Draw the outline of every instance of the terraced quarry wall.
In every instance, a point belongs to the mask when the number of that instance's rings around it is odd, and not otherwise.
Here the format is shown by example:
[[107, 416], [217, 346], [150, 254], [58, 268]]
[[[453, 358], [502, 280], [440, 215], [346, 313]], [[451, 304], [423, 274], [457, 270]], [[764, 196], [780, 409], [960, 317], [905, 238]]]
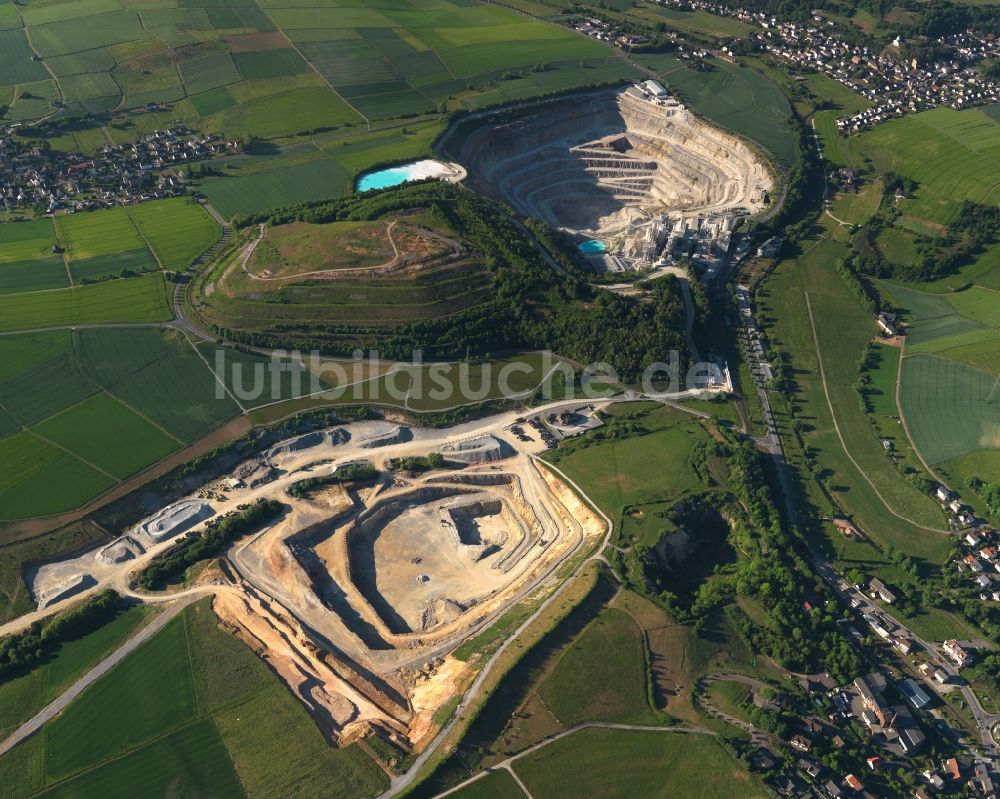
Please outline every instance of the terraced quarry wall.
[[561, 228], [597, 232], [655, 212], [683, 216], [741, 210], [751, 214], [763, 209], [774, 182], [764, 161], [742, 140], [705, 123], [672, 99], [653, 100], [636, 87], [574, 96], [543, 103], [513, 117], [510, 111], [475, 118], [459, 125], [441, 144], [445, 155], [467, 167], [472, 188], [509, 203], [520, 212]]

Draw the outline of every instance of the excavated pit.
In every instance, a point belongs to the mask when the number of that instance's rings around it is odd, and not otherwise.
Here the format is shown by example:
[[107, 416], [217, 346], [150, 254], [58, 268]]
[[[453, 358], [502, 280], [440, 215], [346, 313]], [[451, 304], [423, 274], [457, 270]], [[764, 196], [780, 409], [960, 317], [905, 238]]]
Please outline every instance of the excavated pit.
[[471, 491], [456, 487], [429, 486], [383, 500], [361, 515], [346, 531], [351, 580], [390, 631], [398, 635], [429, 631], [444, 623], [455, 621], [465, 612], [508, 586], [511, 574], [538, 539], [533, 522], [513, 507], [506, 496], [489, 490]]
[[442, 144], [442, 151], [468, 169], [470, 185], [478, 191], [511, 204], [516, 210], [553, 226], [590, 235], [609, 236], [631, 223], [664, 213], [681, 217], [729, 212], [752, 215], [765, 207], [773, 182], [764, 161], [743, 141], [706, 123], [669, 97], [653, 97], [636, 86], [625, 89], [578, 95], [538, 104], [527, 110], [503, 111], [465, 121]]

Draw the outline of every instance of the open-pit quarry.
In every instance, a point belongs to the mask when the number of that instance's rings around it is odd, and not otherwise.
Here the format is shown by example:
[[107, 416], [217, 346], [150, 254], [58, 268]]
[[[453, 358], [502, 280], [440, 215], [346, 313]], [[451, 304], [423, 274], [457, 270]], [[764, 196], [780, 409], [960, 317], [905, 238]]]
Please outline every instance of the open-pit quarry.
[[[218, 563], [181, 591], [211, 594], [219, 621], [267, 661], [333, 742], [342, 744], [375, 733], [412, 752], [431, 738], [433, 713], [447, 700], [469, 688], [478, 659], [466, 662], [450, 655], [459, 643], [485, 629], [517, 602], [539, 600], [558, 586], [556, 571], [572, 557], [590, 550], [605, 532], [604, 524], [558, 479], [533, 457], [546, 448], [538, 432], [511, 434], [511, 414], [437, 432], [385, 421], [355, 423], [304, 434], [259, 453], [228, 476], [169, 506], [129, 529], [120, 539], [74, 559], [44, 566], [31, 576], [33, 594], [41, 604], [62, 600], [68, 591], [112, 587], [147, 601], [165, 601], [170, 595], [142, 595], [134, 590], [134, 572], [189, 532], [245, 503], [275, 498], [286, 510], [273, 524], [236, 543]], [[404, 471], [405, 461], [435, 452], [445, 456], [445, 468]], [[337, 480], [338, 470], [361, 468], [362, 479]]]
[[704, 229], [715, 238], [726, 236], [739, 218], [765, 210], [774, 182], [762, 158], [748, 143], [703, 121], [670, 96], [653, 80], [629, 88], [569, 96], [519, 109], [476, 115], [460, 123], [441, 143], [441, 151], [467, 168], [469, 185], [481, 192], [511, 204], [517, 211], [561, 229], [604, 242], [605, 252], [591, 257], [615, 259], [623, 265], [651, 264], [662, 258], [677, 260], [686, 254], [684, 245], [705, 237], [697, 234]]

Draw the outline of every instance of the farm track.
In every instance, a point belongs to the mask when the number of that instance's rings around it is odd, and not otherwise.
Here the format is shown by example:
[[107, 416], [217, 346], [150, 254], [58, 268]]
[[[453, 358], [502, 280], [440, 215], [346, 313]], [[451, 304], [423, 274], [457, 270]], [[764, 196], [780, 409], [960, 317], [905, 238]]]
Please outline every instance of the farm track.
[[519, 759], [525, 757], [577, 732], [586, 729], [603, 729], [653, 733], [694, 734], [716, 736], [715, 732], [702, 727], [692, 726], [678, 726], [662, 727], [594, 721], [581, 723], [553, 735], [500, 762], [443, 792], [436, 795], [433, 799], [444, 799], [500, 769], [510, 772], [527, 797], [532, 796], [513, 770], [513, 764]]
[[819, 374], [826, 401], [837, 437], [845, 454], [862, 478], [867, 482], [878, 499], [888, 512], [895, 517], [919, 529], [942, 535], [949, 535], [949, 531], [919, 523], [896, 511], [885, 498], [871, 479], [852, 454], [843, 436], [830, 395], [823, 363], [823, 359], [809, 295], [807, 290], [804, 294], [815, 347]]
[[[572, 574], [566, 576], [559, 585], [524, 622], [519, 625], [485, 663], [455, 709], [449, 722], [444, 725], [433, 739], [414, 761], [408, 771], [392, 780], [389, 789], [381, 794], [379, 799], [388, 799], [399, 795], [416, 782], [424, 767], [462, 720], [462, 713], [471, 708], [476, 698], [483, 692], [486, 681], [496, 664], [512, 645], [519, 641], [522, 634], [554, 603], [592, 561], [605, 562], [603, 552], [609, 547], [615, 528], [613, 520], [591, 501], [578, 485], [553, 464], [546, 463], [544, 467], [551, 470], [593, 510], [605, 524], [606, 532], [595, 553], [581, 562]], [[585, 543], [582, 538], [578, 547]], [[572, 558], [576, 550], [568, 556]]]

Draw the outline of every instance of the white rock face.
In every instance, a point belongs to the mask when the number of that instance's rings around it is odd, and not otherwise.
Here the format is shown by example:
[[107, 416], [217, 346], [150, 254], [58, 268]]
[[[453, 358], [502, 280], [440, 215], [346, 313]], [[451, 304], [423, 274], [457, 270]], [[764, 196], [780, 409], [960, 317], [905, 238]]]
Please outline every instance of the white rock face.
[[756, 213], [764, 208], [766, 196], [774, 183], [764, 162], [744, 141], [704, 122], [673, 99], [652, 99], [635, 86], [622, 90], [563, 99], [540, 105], [535, 111], [508, 122], [495, 123], [488, 118], [465, 137], [452, 155], [468, 169], [472, 186], [512, 204], [518, 211], [561, 228], [605, 235], [658, 213], [682, 217], [729, 212]]

